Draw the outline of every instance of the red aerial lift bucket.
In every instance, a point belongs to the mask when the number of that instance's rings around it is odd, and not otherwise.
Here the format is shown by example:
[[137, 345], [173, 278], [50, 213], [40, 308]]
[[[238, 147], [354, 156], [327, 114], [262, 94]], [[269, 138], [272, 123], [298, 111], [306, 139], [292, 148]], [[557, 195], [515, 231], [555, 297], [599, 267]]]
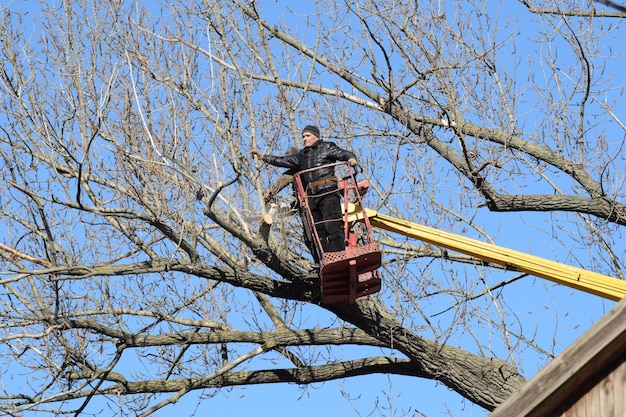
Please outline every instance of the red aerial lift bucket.
[[[362, 202], [362, 195], [367, 191], [369, 184], [365, 181], [357, 182], [355, 178], [356, 172], [348, 163], [343, 162], [323, 166], [299, 172], [294, 179], [298, 195], [300, 206], [303, 211], [303, 223], [312, 238], [320, 263], [320, 275], [322, 303], [354, 302], [357, 298], [378, 292], [381, 288], [381, 280], [379, 270], [382, 260], [382, 254], [374, 239], [371, 226], [364, 210], [362, 218], [358, 220], [349, 220], [348, 211], [348, 205], [352, 204], [363, 207]], [[334, 252], [325, 252], [321, 243], [317, 228], [321, 222], [315, 223], [310, 207], [309, 199], [319, 197], [324, 194], [308, 195], [302, 183], [301, 174], [332, 166], [342, 175], [337, 178], [337, 188], [326, 193], [340, 193], [344, 210], [342, 219], [346, 245], [345, 250]]]

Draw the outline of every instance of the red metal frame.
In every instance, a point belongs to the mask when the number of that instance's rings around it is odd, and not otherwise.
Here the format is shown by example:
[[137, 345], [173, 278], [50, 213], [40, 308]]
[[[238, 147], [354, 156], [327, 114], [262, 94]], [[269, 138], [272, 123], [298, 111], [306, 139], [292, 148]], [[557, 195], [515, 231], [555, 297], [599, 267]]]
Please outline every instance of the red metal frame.
[[[381, 252], [375, 241], [370, 223], [364, 210], [363, 219], [359, 221], [348, 221], [348, 204], [354, 204], [362, 207], [362, 196], [367, 190], [369, 186], [367, 181], [357, 182], [355, 178], [356, 172], [347, 162], [340, 162], [302, 171], [296, 174], [294, 179], [301, 209], [304, 214], [302, 218], [304, 225], [310, 232], [320, 263], [320, 275], [322, 298], [322, 303], [353, 302], [358, 298], [378, 292], [381, 287], [381, 279], [378, 269], [381, 265], [382, 257]], [[346, 175], [342, 176], [338, 179], [338, 190], [329, 191], [341, 193], [343, 206], [343, 226], [346, 244], [345, 250], [337, 252], [324, 252], [310, 208], [307, 194], [302, 184], [301, 174], [328, 167], [334, 167], [339, 171], [347, 171]], [[316, 198], [324, 194], [316, 194]]]

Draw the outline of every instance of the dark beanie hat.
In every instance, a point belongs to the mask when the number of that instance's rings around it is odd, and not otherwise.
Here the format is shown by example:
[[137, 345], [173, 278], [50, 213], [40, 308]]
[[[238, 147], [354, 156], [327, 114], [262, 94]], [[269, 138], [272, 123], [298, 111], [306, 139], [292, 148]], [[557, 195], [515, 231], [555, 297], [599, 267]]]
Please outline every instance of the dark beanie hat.
[[302, 131], [302, 133], [307, 132], [309, 132], [319, 138], [320, 136], [320, 132], [318, 127], [311, 125], [307, 125]]

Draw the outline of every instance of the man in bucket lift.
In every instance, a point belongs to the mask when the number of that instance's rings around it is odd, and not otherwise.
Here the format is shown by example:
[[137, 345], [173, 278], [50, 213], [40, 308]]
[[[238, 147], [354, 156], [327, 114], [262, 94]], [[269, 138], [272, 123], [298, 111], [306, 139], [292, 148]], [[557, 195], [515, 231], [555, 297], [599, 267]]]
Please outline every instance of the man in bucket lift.
[[[345, 249], [344, 233], [342, 227], [342, 215], [340, 197], [338, 193], [330, 192], [337, 187], [337, 180], [333, 167], [324, 168], [305, 173], [301, 177], [303, 186], [309, 197], [309, 205], [324, 252], [337, 252]], [[321, 140], [319, 128], [308, 124], [301, 132], [305, 147], [295, 154], [286, 156], [263, 155], [256, 149], [251, 150], [251, 154], [259, 158], [264, 162], [272, 165], [301, 171], [334, 163], [338, 161], [348, 161], [352, 167], [358, 165], [356, 155], [352, 152], [338, 147], [335, 143]], [[313, 253], [316, 263], [320, 263], [317, 254]]]

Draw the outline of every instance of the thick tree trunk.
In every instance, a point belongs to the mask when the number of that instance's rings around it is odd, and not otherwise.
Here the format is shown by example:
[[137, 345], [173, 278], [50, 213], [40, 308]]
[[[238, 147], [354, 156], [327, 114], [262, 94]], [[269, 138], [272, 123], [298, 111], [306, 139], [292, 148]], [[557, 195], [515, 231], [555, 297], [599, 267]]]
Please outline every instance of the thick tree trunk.
[[444, 345], [423, 338], [414, 334], [389, 315], [372, 298], [364, 298], [353, 304], [341, 304], [327, 307], [344, 320], [353, 324], [392, 348], [399, 350], [414, 362], [414, 366], [419, 367], [424, 377], [440, 381], [450, 388], [469, 400], [491, 411], [521, 386], [525, 380], [513, 365], [496, 358], [483, 358], [458, 348]]

